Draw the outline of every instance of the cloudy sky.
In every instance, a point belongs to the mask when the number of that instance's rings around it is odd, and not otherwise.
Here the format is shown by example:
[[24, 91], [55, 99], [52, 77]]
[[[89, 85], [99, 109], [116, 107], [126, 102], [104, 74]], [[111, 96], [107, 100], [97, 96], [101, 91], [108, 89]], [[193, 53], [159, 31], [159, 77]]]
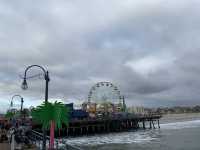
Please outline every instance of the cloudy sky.
[[[114, 0], [54, 0], [56, 1], [46, 0], [39, 1], [31, 0], [21, 0], [17, 1], [7, 0], [1, 0], [0, 3], [0, 105], [0, 112], [5, 111], [10, 102], [12, 95], [17, 94], [23, 95], [27, 107], [41, 102], [44, 97], [44, 80], [39, 78], [27, 80], [29, 89], [23, 92], [20, 87], [22, 81], [19, 76], [23, 74], [25, 69], [28, 65], [37, 64], [41, 65], [50, 71], [49, 99], [61, 99], [67, 102], [72, 101], [80, 102], [79, 100], [86, 99], [91, 86], [100, 81], [110, 81], [117, 85], [126, 98], [126, 102], [130, 105], [142, 105], [151, 107], [158, 106], [191, 105], [195, 105], [200, 104], [200, 11], [200, 0], [194, 0]], [[40, 73], [40, 69], [34, 68], [28, 71], [29, 76]]]

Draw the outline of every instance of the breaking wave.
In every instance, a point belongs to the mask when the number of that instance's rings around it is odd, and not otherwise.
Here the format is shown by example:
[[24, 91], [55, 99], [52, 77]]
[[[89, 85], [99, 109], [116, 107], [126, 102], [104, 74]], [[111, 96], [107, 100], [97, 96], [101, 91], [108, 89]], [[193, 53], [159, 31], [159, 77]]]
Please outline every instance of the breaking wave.
[[159, 141], [162, 136], [163, 136], [163, 132], [167, 130], [174, 130], [188, 128], [193, 128], [200, 127], [200, 120], [196, 120], [192, 121], [185, 121], [181, 122], [165, 123], [160, 125], [161, 127], [161, 129], [150, 130], [148, 129], [144, 130], [140, 130], [127, 132], [115, 133], [105, 134], [90, 136], [86, 136], [73, 138], [69, 138], [65, 139], [67, 143], [71, 144], [72, 145], [76, 145], [81, 146], [79, 145], [88, 146], [92, 146], [106, 144], [121, 144], [140, 143], [145, 143], [153, 141]]
[[161, 129], [169, 129], [173, 130], [173, 129], [177, 130], [178, 129], [191, 128], [195, 128], [200, 127], [200, 120], [193, 120], [191, 121], [187, 121], [177, 122], [169, 123], [161, 124]]
[[66, 139], [68, 144], [75, 145], [90, 145], [90, 146], [94, 145], [111, 144], [120, 144], [137, 143], [149, 142], [151, 141], [158, 138], [160, 130], [138, 130], [138, 131], [134, 131], [117, 133], [104, 134], [91, 136], [86, 136], [74, 138], [70, 138]]

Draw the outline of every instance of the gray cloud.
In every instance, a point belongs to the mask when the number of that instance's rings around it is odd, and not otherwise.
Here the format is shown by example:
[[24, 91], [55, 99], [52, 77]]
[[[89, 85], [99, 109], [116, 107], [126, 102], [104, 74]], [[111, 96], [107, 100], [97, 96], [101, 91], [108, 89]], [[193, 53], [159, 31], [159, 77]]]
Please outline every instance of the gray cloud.
[[[29, 80], [29, 91], [22, 91], [20, 88], [21, 80], [18, 76], [23, 73], [26, 66], [33, 64], [39, 64], [48, 68], [51, 77], [50, 88], [50, 98], [86, 98], [90, 87], [98, 81], [110, 81], [119, 86], [122, 92], [126, 97], [128, 104], [152, 106], [167, 105], [194, 105], [199, 104], [199, 91], [200, 85], [199, 74], [200, 70], [199, 63], [199, 34], [200, 32], [199, 27], [200, 23], [199, 16], [199, 2], [194, 0], [188, 1], [177, 1], [155, 0], [150, 2], [142, 1], [91, 1], [43, 1], [39, 2], [31, 1], [1, 1], [0, 10], [0, 84], [1, 90], [0, 94], [3, 99], [7, 99], [16, 93], [20, 93], [24, 95], [26, 99], [35, 100], [43, 98], [44, 86], [44, 81], [40, 79]], [[33, 69], [30, 74], [39, 73], [39, 70]]]

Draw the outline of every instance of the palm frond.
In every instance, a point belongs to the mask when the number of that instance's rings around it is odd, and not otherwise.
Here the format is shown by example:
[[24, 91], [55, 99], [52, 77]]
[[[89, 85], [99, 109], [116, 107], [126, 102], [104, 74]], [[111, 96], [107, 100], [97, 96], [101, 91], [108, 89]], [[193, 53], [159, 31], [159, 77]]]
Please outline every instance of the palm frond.
[[34, 109], [33, 110], [31, 114], [33, 118], [33, 120], [38, 121], [36, 122], [41, 123], [43, 128], [45, 129], [49, 129], [50, 127], [50, 122], [53, 120], [55, 123], [55, 127], [56, 129], [60, 129], [62, 126], [62, 124], [68, 125], [69, 121], [69, 112], [68, 110], [63, 103], [55, 101], [56, 102], [52, 103], [46, 102], [48, 103], [43, 103], [39, 106]]

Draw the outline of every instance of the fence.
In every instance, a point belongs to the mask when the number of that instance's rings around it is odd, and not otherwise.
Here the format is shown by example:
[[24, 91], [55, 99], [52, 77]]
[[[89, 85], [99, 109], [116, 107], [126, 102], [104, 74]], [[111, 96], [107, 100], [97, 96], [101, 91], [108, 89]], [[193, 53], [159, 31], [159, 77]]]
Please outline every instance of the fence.
[[[42, 149], [43, 135], [42, 133], [37, 132], [33, 130], [32, 129], [28, 136], [29, 138], [32, 142], [32, 143], [36, 145], [38, 149]], [[55, 139], [54, 149], [59, 150], [84, 150], [80, 148], [66, 143], [64, 140], [60, 141], [59, 139]], [[48, 142], [47, 146], [49, 144], [50, 138], [51, 137], [47, 136], [47, 144]]]

